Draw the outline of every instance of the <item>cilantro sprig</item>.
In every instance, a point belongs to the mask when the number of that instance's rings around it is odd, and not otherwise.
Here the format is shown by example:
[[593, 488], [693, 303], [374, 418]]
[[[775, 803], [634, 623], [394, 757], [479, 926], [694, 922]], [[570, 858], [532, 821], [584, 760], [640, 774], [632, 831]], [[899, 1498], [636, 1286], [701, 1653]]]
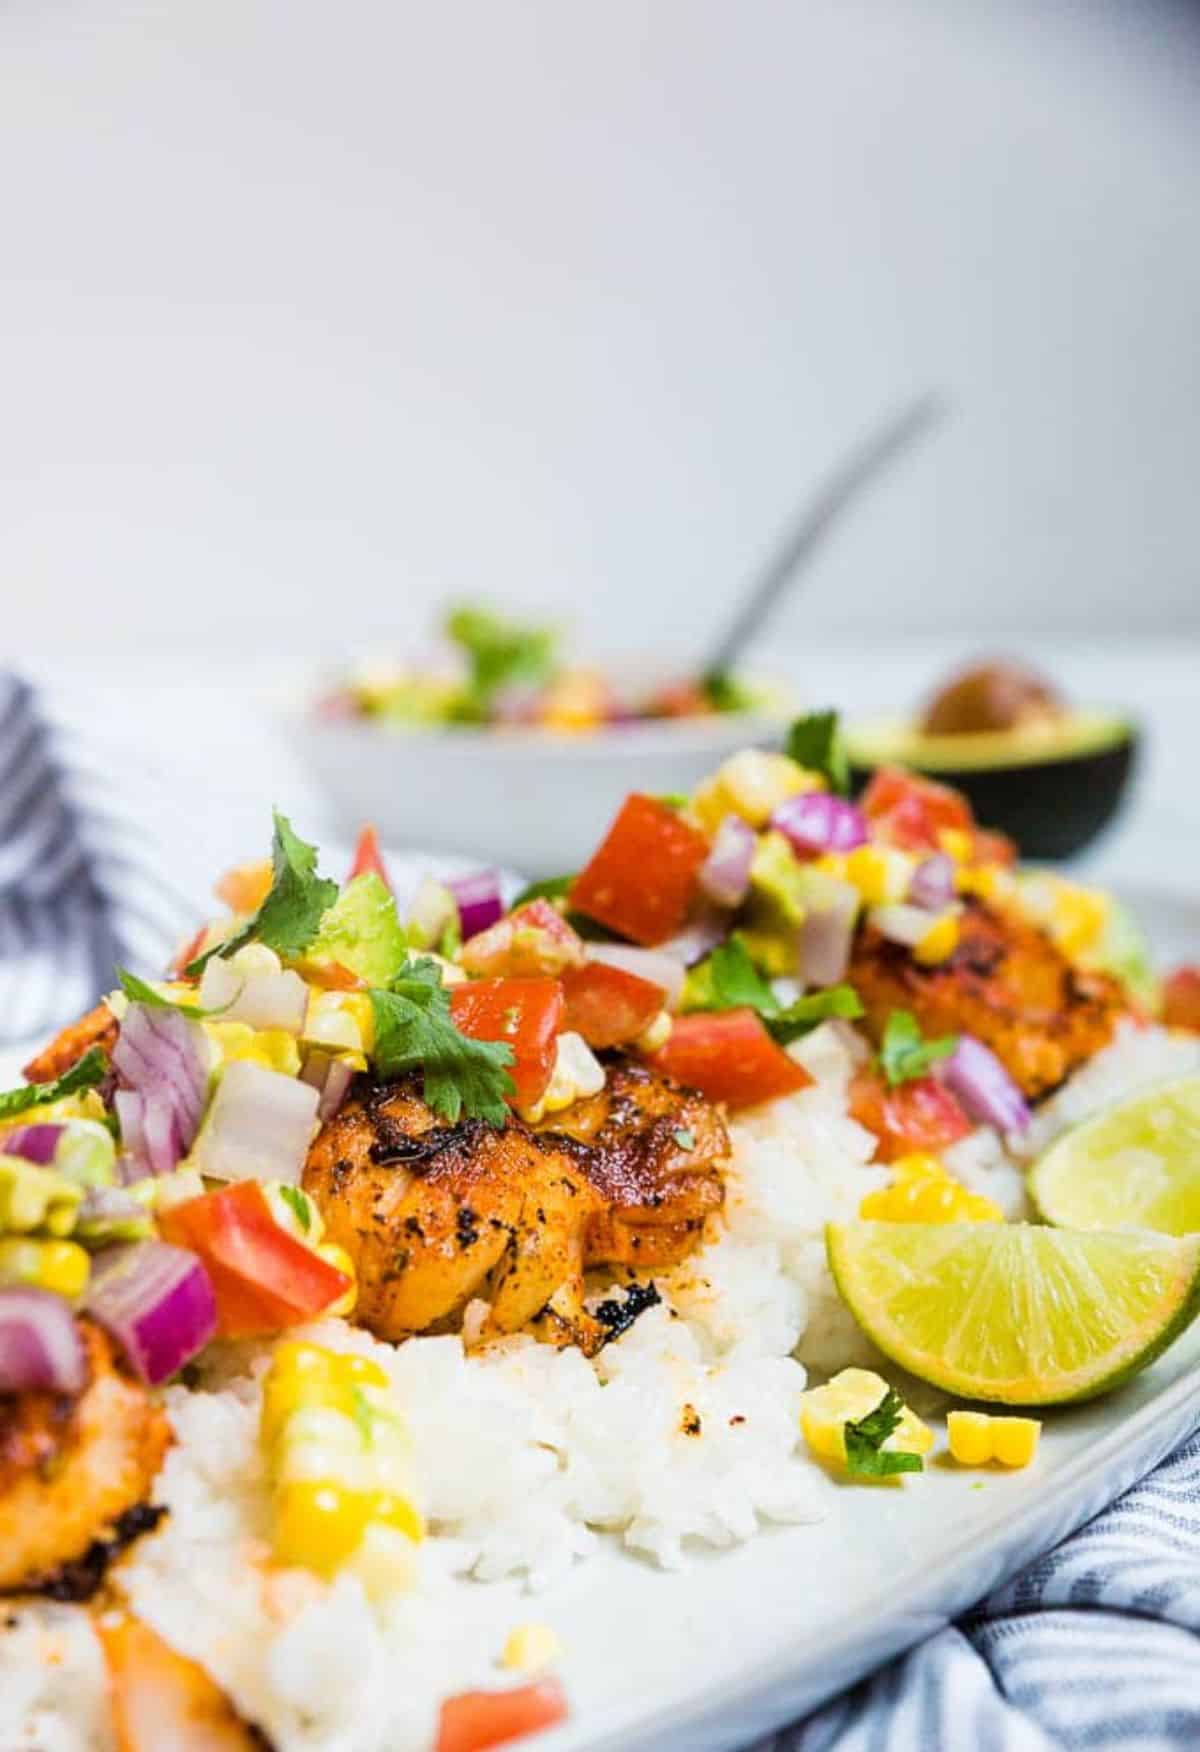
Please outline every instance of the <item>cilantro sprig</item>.
[[909, 1011], [895, 1010], [889, 1014], [880, 1045], [879, 1057], [888, 1085], [892, 1087], [927, 1076], [934, 1064], [950, 1056], [958, 1046], [958, 1036], [953, 1034], [929, 1039], [923, 1037], [917, 1020]]
[[452, 610], [445, 623], [447, 636], [462, 649], [468, 662], [469, 678], [466, 695], [458, 715], [470, 719], [485, 719], [489, 714], [496, 694], [504, 687], [518, 683], [536, 684], [546, 680], [554, 667], [556, 639], [553, 629], [525, 627], [477, 607], [464, 605]]
[[273, 872], [271, 888], [257, 911], [234, 935], [217, 944], [187, 965], [187, 974], [198, 974], [213, 955], [228, 956], [250, 941], [261, 942], [286, 958], [300, 956], [317, 936], [324, 913], [336, 901], [339, 892], [337, 882], [316, 875], [317, 848], [299, 839], [287, 817], [275, 808], [272, 854]]
[[852, 1019], [863, 1015], [863, 1007], [854, 989], [845, 983], [805, 995], [783, 1006], [769, 983], [755, 965], [742, 937], [736, 932], [689, 974], [686, 990], [687, 1005], [691, 1009], [718, 1011], [746, 1007], [755, 1010], [779, 1045], [786, 1045], [810, 1032], [826, 1020], [836, 1017]]
[[408, 960], [388, 989], [370, 990], [375, 1027], [374, 1062], [379, 1075], [392, 1078], [417, 1069], [422, 1073], [424, 1098], [436, 1115], [454, 1125], [463, 1116], [483, 1119], [495, 1126], [504, 1126], [508, 1115], [505, 1099], [515, 1087], [506, 1067], [513, 1062], [513, 1050], [507, 1043], [479, 1041], [464, 1035], [453, 1022], [449, 997], [436, 962], [426, 957]]
[[523, 888], [512, 902], [512, 911], [539, 898], [554, 901], [566, 898], [576, 879], [574, 875], [561, 875], [534, 881]]
[[49, 1104], [94, 1087], [101, 1083], [109, 1070], [107, 1054], [97, 1045], [84, 1053], [79, 1060], [58, 1078], [46, 1083], [29, 1084], [0, 1094], [0, 1119], [7, 1119], [40, 1105]]
[[890, 1385], [880, 1402], [861, 1419], [846, 1421], [844, 1435], [847, 1471], [852, 1477], [881, 1478], [909, 1472], [921, 1472], [924, 1468], [922, 1456], [914, 1453], [884, 1449], [883, 1445], [898, 1427], [904, 1408], [903, 1401]]
[[850, 787], [849, 764], [839, 729], [838, 713], [832, 709], [808, 714], [793, 722], [789, 730], [786, 745], [786, 753], [799, 764], [824, 776], [832, 791], [840, 795], [848, 795]]

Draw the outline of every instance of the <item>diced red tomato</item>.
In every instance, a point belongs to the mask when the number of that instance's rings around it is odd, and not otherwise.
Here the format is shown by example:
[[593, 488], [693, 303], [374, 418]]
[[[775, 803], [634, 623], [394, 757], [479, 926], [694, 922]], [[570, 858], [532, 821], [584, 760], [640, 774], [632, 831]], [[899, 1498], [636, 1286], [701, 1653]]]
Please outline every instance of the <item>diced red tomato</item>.
[[940, 1152], [968, 1134], [973, 1127], [955, 1096], [933, 1077], [918, 1078], [889, 1089], [881, 1072], [865, 1068], [856, 1073], [850, 1087], [850, 1114], [879, 1140], [875, 1159], [886, 1164], [913, 1152]]
[[325, 990], [349, 991], [367, 989], [367, 982], [337, 961], [315, 961], [302, 958], [293, 960], [291, 965], [310, 984]]
[[236, 867], [226, 872], [216, 884], [215, 893], [235, 914], [246, 915], [256, 912], [266, 898], [273, 881], [273, 867], [270, 860], [262, 860]]
[[1173, 971], [1164, 982], [1163, 991], [1162, 1019], [1168, 1026], [1200, 1032], [1200, 965], [1184, 965]]
[[695, 889], [697, 874], [709, 851], [705, 837], [670, 807], [649, 796], [634, 793], [627, 798], [599, 848], [573, 884], [569, 900], [573, 908], [635, 943], [650, 947], [664, 941], [682, 928]]
[[650, 701], [649, 710], [652, 715], [672, 718], [691, 717], [711, 715], [714, 709], [711, 700], [702, 687], [691, 681], [679, 681], [665, 684], [654, 693]]
[[565, 968], [582, 964], [585, 952], [582, 940], [561, 914], [545, 898], [537, 898], [473, 937], [464, 945], [459, 957], [461, 966], [474, 976], [522, 976], [557, 975]]
[[976, 863], [997, 864], [1011, 868], [1017, 862], [1018, 850], [1015, 842], [1000, 831], [977, 829], [974, 834], [973, 858]]
[[565, 1006], [561, 982], [547, 977], [473, 979], [450, 989], [451, 1017], [461, 1032], [477, 1040], [506, 1042], [513, 1050], [515, 1060], [508, 1068], [516, 1089], [509, 1102], [523, 1107], [535, 1104], [546, 1091], [554, 1068], [559, 1033]]
[[566, 1719], [569, 1708], [561, 1685], [556, 1679], [545, 1679], [507, 1691], [471, 1691], [449, 1697], [442, 1702], [435, 1752], [480, 1752], [547, 1729]]
[[732, 1108], [748, 1107], [801, 1089], [812, 1083], [812, 1077], [773, 1040], [754, 1009], [739, 1008], [717, 1013], [695, 1013], [675, 1018], [669, 1040], [649, 1061], [657, 1069], [714, 1100], [724, 1101]]
[[974, 821], [970, 806], [962, 795], [949, 787], [899, 768], [885, 767], [875, 773], [862, 796], [861, 807], [871, 822], [874, 837], [901, 849], [915, 851], [939, 849], [938, 832], [946, 827], [973, 833]]
[[373, 824], [366, 824], [360, 831], [349, 873], [348, 881], [367, 873], [375, 873], [391, 892], [392, 885], [379, 848], [377, 831]]
[[260, 1736], [240, 1719], [228, 1698], [199, 1663], [178, 1653], [142, 1621], [129, 1615], [116, 1619], [108, 1613], [96, 1616], [95, 1627], [108, 1671], [111, 1719], [118, 1752], [218, 1752], [252, 1752], [263, 1744]]
[[625, 970], [596, 961], [564, 971], [562, 980], [566, 1004], [564, 1028], [579, 1033], [590, 1046], [599, 1049], [611, 1048], [636, 1040], [662, 1010], [666, 1000], [665, 989]]
[[192, 938], [187, 941], [178, 951], [170, 966], [170, 970], [173, 976], [180, 977], [193, 960], [199, 956], [203, 948], [208, 931], [208, 924], [200, 927]]
[[197, 1253], [207, 1269], [216, 1298], [219, 1336], [235, 1338], [274, 1332], [312, 1318], [341, 1298], [351, 1286], [351, 1280], [276, 1223], [260, 1183], [249, 1180], [224, 1187], [161, 1212], [157, 1221], [162, 1238]]

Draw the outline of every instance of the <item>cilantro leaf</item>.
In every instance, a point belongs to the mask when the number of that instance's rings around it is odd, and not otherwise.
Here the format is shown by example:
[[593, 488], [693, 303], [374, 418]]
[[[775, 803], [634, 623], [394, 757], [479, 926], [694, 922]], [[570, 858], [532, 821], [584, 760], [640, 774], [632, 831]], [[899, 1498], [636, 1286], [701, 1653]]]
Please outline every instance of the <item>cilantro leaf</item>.
[[855, 1019], [865, 1014], [862, 1003], [852, 986], [841, 984], [801, 996], [777, 1014], [766, 1019], [768, 1030], [779, 1044], [786, 1045], [812, 1031], [827, 1019], [834, 1018]]
[[837, 711], [827, 710], [809, 714], [793, 722], [788, 733], [785, 752], [797, 763], [824, 776], [833, 792], [846, 796], [850, 789], [848, 761], [839, 731]]
[[0, 1094], [0, 1119], [7, 1119], [36, 1106], [52, 1103], [98, 1085], [108, 1073], [108, 1057], [99, 1046], [93, 1046], [60, 1077], [48, 1083], [30, 1084]]
[[552, 629], [525, 627], [476, 606], [463, 605], [451, 611], [445, 622], [446, 635], [464, 651], [469, 667], [468, 690], [459, 715], [469, 718], [487, 718], [495, 695], [504, 687], [517, 683], [537, 684], [547, 679], [554, 665], [556, 636]]
[[728, 670], [711, 670], [702, 678], [701, 685], [704, 694], [712, 708], [719, 713], [738, 713], [750, 711], [756, 703], [754, 694], [733, 676]]
[[898, 1427], [904, 1407], [899, 1395], [889, 1386], [879, 1404], [861, 1419], [848, 1421], [844, 1427], [844, 1435], [847, 1469], [851, 1476], [880, 1478], [907, 1472], [919, 1472], [924, 1470], [923, 1458], [918, 1454], [884, 1449], [883, 1445]]
[[780, 1005], [769, 983], [756, 967], [741, 935], [735, 932], [727, 941], [714, 949], [708, 957], [689, 972], [685, 989], [685, 1006], [691, 1010], [721, 1011], [748, 1006], [764, 1017], [775, 1016], [780, 1010]]
[[130, 1000], [151, 1008], [172, 1009], [190, 1019], [199, 1019], [222, 1014], [236, 1001], [236, 996], [225, 1005], [206, 1009], [196, 1005], [176, 1001], [166, 997], [149, 984], [130, 972], [118, 966], [115, 971], [122, 989]]
[[449, 998], [436, 963], [427, 957], [407, 961], [389, 989], [370, 990], [375, 1028], [374, 1062], [379, 1075], [390, 1078], [412, 1070], [422, 1071], [424, 1099], [437, 1115], [453, 1124], [464, 1114], [469, 1118], [481, 1118], [498, 1127], [508, 1120], [504, 1097], [515, 1089], [506, 1067], [513, 1062], [512, 1048], [505, 1043], [478, 1041], [463, 1034], [452, 1021]]
[[879, 1054], [881, 1064], [890, 1087], [928, 1075], [933, 1064], [949, 1056], [959, 1043], [957, 1035], [948, 1035], [927, 1040], [923, 1038], [917, 1020], [910, 1012], [895, 1009], [889, 1015], [884, 1031]]
[[311, 1228], [312, 1212], [308, 1197], [299, 1187], [286, 1183], [281, 1183], [278, 1188], [278, 1194], [291, 1211], [303, 1233], [307, 1234]]
[[540, 898], [551, 901], [566, 898], [575, 880], [575, 875], [562, 875], [533, 882], [524, 887], [513, 901], [511, 911]]
[[260, 941], [284, 957], [300, 956], [318, 934], [323, 915], [340, 894], [336, 881], [315, 875], [317, 849], [297, 837], [288, 818], [275, 808], [272, 855], [273, 876], [270, 890], [256, 913], [234, 935], [217, 944], [187, 966], [187, 974], [197, 974], [213, 955], [228, 956], [250, 941]]

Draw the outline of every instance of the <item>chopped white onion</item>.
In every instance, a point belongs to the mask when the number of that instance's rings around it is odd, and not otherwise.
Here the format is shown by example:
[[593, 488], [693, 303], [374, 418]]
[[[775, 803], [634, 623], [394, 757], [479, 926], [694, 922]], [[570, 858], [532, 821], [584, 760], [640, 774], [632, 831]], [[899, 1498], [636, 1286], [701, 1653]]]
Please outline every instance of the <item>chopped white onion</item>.
[[250, 1179], [286, 1181], [295, 1185], [300, 1179], [317, 1116], [319, 1092], [309, 1084], [245, 1060], [235, 1061], [226, 1066], [187, 1164], [206, 1177], [230, 1181]]
[[798, 943], [799, 971], [809, 986], [824, 987], [840, 983], [846, 977], [860, 903], [859, 893], [853, 885], [836, 878], [829, 878], [827, 887], [823, 886], [820, 899], [813, 903], [800, 928]]
[[887, 940], [912, 949], [928, 934], [937, 919], [928, 910], [903, 903], [880, 906], [872, 909], [868, 916], [868, 922]]
[[721, 907], [736, 908], [744, 901], [750, 885], [751, 870], [757, 843], [756, 835], [748, 823], [735, 814], [729, 814], [721, 821], [708, 856], [697, 875], [698, 886], [709, 899]]
[[661, 987], [666, 994], [667, 1008], [676, 1008], [683, 991], [686, 970], [682, 960], [661, 950], [642, 949], [623, 944], [594, 942], [587, 945], [589, 959], [616, 967]]
[[206, 964], [199, 988], [199, 1000], [202, 1008], [220, 1011], [220, 1020], [242, 1022], [256, 1029], [279, 1029], [297, 1036], [303, 1031], [308, 1004], [308, 988], [299, 974], [291, 970], [246, 973], [232, 963], [215, 958]]

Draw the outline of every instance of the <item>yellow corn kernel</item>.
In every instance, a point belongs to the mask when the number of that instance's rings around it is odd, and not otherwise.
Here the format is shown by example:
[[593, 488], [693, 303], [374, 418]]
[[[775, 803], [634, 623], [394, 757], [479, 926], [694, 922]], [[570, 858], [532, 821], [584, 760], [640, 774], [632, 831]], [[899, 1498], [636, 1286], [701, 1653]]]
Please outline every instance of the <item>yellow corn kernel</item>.
[[1032, 1461], [1036, 1453], [1041, 1431], [1041, 1421], [1020, 1416], [994, 1416], [984, 1413], [965, 1411], [951, 1411], [947, 1418], [948, 1443], [952, 1457], [961, 1465], [975, 1467], [995, 1462], [1013, 1468], [1024, 1467]]
[[353, 1353], [334, 1353], [334, 1369], [341, 1379], [363, 1387], [373, 1387], [384, 1390], [390, 1387], [389, 1377], [381, 1365], [370, 1358]]
[[1035, 1457], [1041, 1433], [1040, 1420], [1015, 1416], [1000, 1416], [992, 1418], [994, 1459], [1000, 1464], [1012, 1468], [1020, 1468], [1029, 1464]]
[[914, 960], [923, 965], [935, 965], [948, 959], [958, 946], [960, 931], [959, 919], [956, 913], [950, 910], [939, 917], [913, 948]]
[[791, 796], [826, 787], [821, 777], [804, 769], [785, 755], [759, 750], [744, 750], [725, 761], [714, 776], [699, 787], [691, 799], [689, 814], [705, 831], [713, 833], [727, 814], [736, 814], [757, 830], [765, 827], [774, 809]]
[[368, 1597], [374, 1601], [382, 1601], [415, 1585], [418, 1575], [413, 1541], [400, 1532], [376, 1522], [369, 1522], [363, 1536], [350, 1561], [349, 1568], [361, 1583]]
[[604, 679], [598, 672], [586, 669], [569, 669], [560, 673], [549, 686], [541, 704], [540, 721], [545, 727], [561, 731], [589, 731], [604, 721], [608, 705], [608, 693]]
[[1000, 892], [1000, 866], [993, 864], [961, 865], [955, 871], [955, 885], [958, 894], [973, 895], [985, 900], [994, 900]]
[[285, 1340], [278, 1342], [272, 1355], [271, 1376], [277, 1378], [284, 1376], [325, 1378], [331, 1376], [343, 1359], [339, 1354], [311, 1343], [297, 1340]]
[[642, 1052], [649, 1053], [655, 1052], [665, 1045], [670, 1036], [672, 1028], [672, 1020], [668, 1010], [662, 1009], [652, 1020], [634, 1042], [635, 1047]]
[[315, 1249], [318, 1256], [350, 1278], [350, 1285], [344, 1294], [324, 1311], [328, 1316], [347, 1317], [353, 1312], [358, 1296], [358, 1286], [354, 1262], [346, 1250], [336, 1243], [321, 1243]]
[[1109, 918], [1110, 904], [1107, 895], [1071, 884], [1062, 883], [1056, 891], [1052, 931], [1059, 945], [1068, 957], [1075, 957], [1093, 947], [1103, 934]]
[[946, 1419], [949, 1449], [952, 1456], [960, 1465], [974, 1467], [988, 1464], [993, 1456], [992, 1418], [987, 1414], [968, 1411], [951, 1411]]
[[350, 1558], [361, 1541], [370, 1513], [370, 1493], [345, 1489], [331, 1481], [299, 1480], [282, 1485], [276, 1495], [273, 1548], [280, 1564], [306, 1567], [326, 1576], [333, 1574]]
[[501, 1657], [501, 1665], [507, 1669], [525, 1672], [536, 1672], [551, 1664], [562, 1653], [562, 1645], [558, 1636], [550, 1626], [542, 1623], [529, 1623], [514, 1628], [506, 1640]]
[[888, 1186], [874, 1190], [861, 1201], [858, 1214], [866, 1220], [929, 1222], [983, 1221], [1004, 1221], [1003, 1212], [993, 1201], [968, 1189], [948, 1174], [939, 1158], [929, 1153], [915, 1152], [896, 1161], [892, 1166], [892, 1179]]
[[812, 860], [809, 867], [839, 880], [847, 880], [847, 864], [849, 853], [827, 852]]
[[[875, 1372], [850, 1367], [842, 1371], [823, 1387], [806, 1392], [801, 1399], [801, 1428], [810, 1449], [821, 1458], [845, 1462], [845, 1424], [863, 1418], [877, 1407], [888, 1391], [888, 1383]], [[883, 1445], [886, 1450], [925, 1455], [933, 1444], [932, 1431], [905, 1405], [896, 1429]]]
[[300, 1061], [299, 1049], [295, 1038], [284, 1029], [256, 1030], [244, 1022], [209, 1020], [202, 1025], [218, 1049], [224, 1063], [243, 1060], [258, 1064], [270, 1070], [294, 1077], [299, 1075]]
[[844, 878], [856, 888], [867, 906], [902, 902], [906, 896], [917, 861], [908, 854], [896, 848], [874, 845], [863, 845], [845, 855]]
[[42, 1240], [11, 1237], [0, 1240], [0, 1283], [31, 1285], [72, 1299], [82, 1294], [87, 1285], [90, 1269], [90, 1260], [87, 1251], [76, 1243], [63, 1240]]
[[370, 1518], [372, 1522], [404, 1534], [410, 1541], [419, 1542], [425, 1537], [425, 1527], [423, 1518], [413, 1502], [405, 1496], [396, 1492], [380, 1491], [374, 1494], [370, 1509]]
[[958, 864], [967, 864], [972, 856], [973, 842], [971, 834], [963, 828], [944, 827], [938, 830], [937, 837], [940, 849], [948, 855]]

